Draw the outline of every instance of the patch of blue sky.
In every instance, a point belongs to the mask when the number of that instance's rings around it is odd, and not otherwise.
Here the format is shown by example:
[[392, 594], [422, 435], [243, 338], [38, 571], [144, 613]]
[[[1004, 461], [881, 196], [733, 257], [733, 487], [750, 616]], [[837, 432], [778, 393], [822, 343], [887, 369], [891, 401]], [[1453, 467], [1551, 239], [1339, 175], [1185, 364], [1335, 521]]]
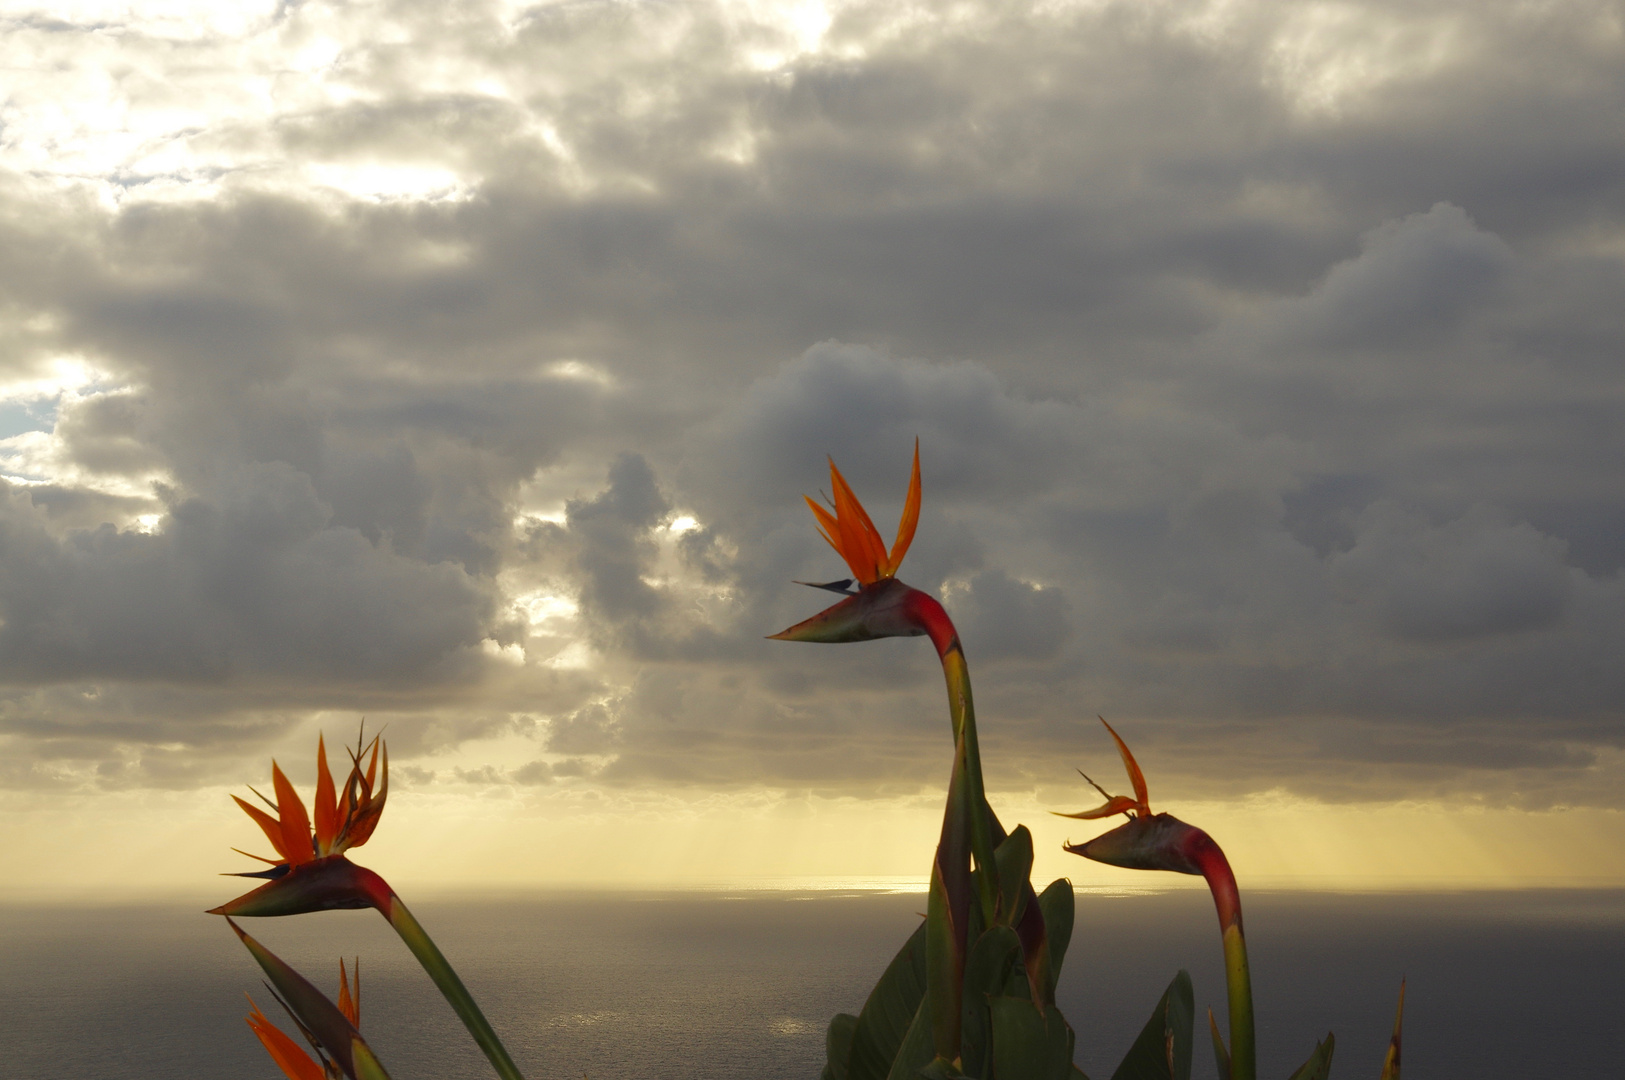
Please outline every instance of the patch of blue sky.
[[29, 432], [40, 431], [48, 432], [54, 430], [57, 418], [61, 395], [25, 400], [0, 400], [0, 438], [8, 438]]

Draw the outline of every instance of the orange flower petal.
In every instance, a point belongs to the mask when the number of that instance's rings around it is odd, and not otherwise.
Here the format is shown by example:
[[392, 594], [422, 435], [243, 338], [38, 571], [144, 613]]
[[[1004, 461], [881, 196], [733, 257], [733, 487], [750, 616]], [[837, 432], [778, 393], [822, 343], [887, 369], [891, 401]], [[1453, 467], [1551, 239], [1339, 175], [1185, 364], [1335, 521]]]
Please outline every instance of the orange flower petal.
[[356, 958], [355, 975], [355, 988], [352, 994], [346, 973], [344, 961], [341, 956], [340, 961], [341, 976], [337, 1007], [354, 1028], [359, 1026], [359, 957]]
[[854, 575], [861, 584], [868, 585], [882, 577], [887, 560], [886, 550], [877, 529], [831, 459], [830, 463], [836, 516], [840, 530], [841, 549]]
[[1111, 726], [1101, 717], [1101, 721], [1116, 742], [1123, 760], [1137, 800], [1138, 808], [1145, 814], [1150, 815], [1147, 785], [1143, 774], [1128, 747]]
[[270, 1023], [250, 997], [250, 1003], [254, 1013], [246, 1021], [279, 1068], [289, 1080], [326, 1080], [325, 1070], [302, 1048], [281, 1030]]
[[317, 781], [314, 804], [316, 846], [321, 855], [330, 854], [339, 831], [340, 822], [335, 789], [325, 753], [325, 739], [319, 735], [317, 769]]
[[835, 551], [845, 559], [845, 554], [837, 540], [840, 533], [839, 525], [835, 517], [829, 513], [810, 497], [804, 496], [805, 500], [818, 522], [821, 534]]
[[237, 803], [262, 829], [278, 853], [286, 861], [289, 857], [284, 849], [284, 838], [280, 823], [274, 818], [234, 794], [232, 797]]
[[921, 482], [918, 438], [916, 438], [911, 479], [896, 539], [891, 550], [885, 576], [895, 575], [913, 540], [919, 519], [921, 496]]
[[387, 745], [383, 745], [383, 770], [380, 785], [375, 798], [371, 793], [373, 772], [377, 764], [380, 744], [375, 742], [372, 762], [366, 779], [360, 782], [366, 786], [357, 802], [350, 818], [347, 822], [342, 842], [344, 848], [360, 846], [368, 840], [377, 826], [387, 798], [388, 776]]
[[1102, 806], [1096, 809], [1074, 813], [1061, 813], [1055, 812], [1055, 816], [1059, 816], [1072, 819], [1080, 819], [1089, 820], [1109, 817], [1132, 810], [1137, 810], [1141, 808], [1141, 804], [1126, 796], [1113, 796]]
[[309, 818], [304, 804], [277, 764], [273, 760], [273, 782], [277, 800], [283, 839], [283, 853], [288, 859], [291, 866], [297, 866], [314, 859]]

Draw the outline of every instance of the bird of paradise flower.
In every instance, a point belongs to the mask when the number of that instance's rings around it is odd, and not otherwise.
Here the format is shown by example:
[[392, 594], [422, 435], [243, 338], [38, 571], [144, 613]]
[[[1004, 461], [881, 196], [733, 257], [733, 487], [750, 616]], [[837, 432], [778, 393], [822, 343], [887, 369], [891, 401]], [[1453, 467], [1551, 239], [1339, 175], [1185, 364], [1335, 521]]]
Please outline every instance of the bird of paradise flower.
[[[1210, 1008], [1207, 1017], [1220, 1080], [1256, 1080], [1256, 1043], [1251, 976], [1245, 940], [1239, 891], [1233, 870], [1221, 847], [1203, 830], [1166, 813], [1152, 813], [1145, 776], [1130, 749], [1109, 723], [1099, 718], [1118, 747], [1134, 796], [1110, 795], [1084, 773], [1084, 777], [1107, 801], [1094, 809], [1057, 816], [1091, 821], [1123, 814], [1129, 821], [1081, 845], [1064, 844], [1064, 850], [1092, 860], [1128, 869], [1157, 870], [1203, 876], [1214, 900], [1221, 930], [1226, 975], [1230, 1036], [1228, 1049]], [[1324, 1077], [1329, 1070], [1336, 1041], [1330, 1032], [1293, 1076], [1293, 1080]], [[1399, 1080], [1400, 1029], [1405, 991], [1402, 981], [1394, 1031], [1382, 1073], [1383, 1080]]]
[[314, 829], [304, 802], [274, 760], [272, 767], [274, 802], [259, 795], [276, 813], [276, 817], [233, 795], [239, 806], [258, 824], [280, 858], [249, 856], [269, 865], [267, 869], [232, 876], [269, 878], [267, 884], [209, 911], [213, 914], [244, 917], [284, 916], [322, 910], [372, 908], [385, 917], [434, 982], [503, 1080], [523, 1080], [521, 1073], [450, 963], [393, 889], [378, 874], [349, 860], [347, 851], [367, 843], [380, 820], [388, 794], [388, 753], [385, 744], [376, 735], [369, 745], [358, 739], [341, 799], [328, 766], [323, 736], [318, 742]]
[[[340, 964], [339, 996], [335, 1006], [311, 986], [308, 991], [298, 985], [304, 980], [263, 947], [239, 930], [240, 936], [258, 961], [264, 957], [278, 982], [287, 987], [291, 982], [295, 992], [290, 995], [300, 1006], [292, 1005], [275, 986], [271, 990], [316, 1054], [312, 1056], [292, 1038], [269, 1021], [251, 996], [247, 996], [252, 1011], [245, 1021], [288, 1080], [336, 1080], [359, 1073], [382, 1074], [382, 1067], [360, 1036], [360, 961], [355, 958], [353, 988], [342, 958]], [[340, 1048], [336, 1053], [328, 1050], [318, 1029]], [[339, 1055], [348, 1050], [348, 1062]]]
[[[939, 600], [895, 577], [916, 533], [921, 507], [920, 446], [916, 440], [910, 481], [896, 537], [889, 548], [832, 459], [829, 466], [833, 496], [829, 510], [806, 497], [824, 538], [849, 567], [853, 578], [813, 585], [843, 595], [842, 600], [771, 638], [788, 641], [850, 643], [899, 636], [928, 636], [938, 654], [946, 680], [955, 753], [940, 839], [932, 868], [926, 927], [926, 1007], [920, 1008], [915, 1029], [929, 1032], [934, 1057], [923, 1063], [935, 1075], [954, 1075], [982, 1064], [965, 1059], [984, 1050], [980, 1040], [967, 1038], [966, 1015], [977, 1021], [979, 1005], [967, 1010], [966, 983], [973, 952], [984, 948], [973, 927], [1018, 949], [1038, 1027], [1022, 1022], [1053, 1050], [1049, 1057], [1069, 1071], [1073, 1034], [1054, 1008], [1054, 984], [1071, 925], [1071, 888], [1050, 888], [1041, 904], [1029, 881], [1032, 857], [1031, 836], [1022, 825], [1007, 835], [986, 800], [968, 667], [956, 628]], [[1065, 934], [1050, 934], [1051, 921], [1065, 924]]]

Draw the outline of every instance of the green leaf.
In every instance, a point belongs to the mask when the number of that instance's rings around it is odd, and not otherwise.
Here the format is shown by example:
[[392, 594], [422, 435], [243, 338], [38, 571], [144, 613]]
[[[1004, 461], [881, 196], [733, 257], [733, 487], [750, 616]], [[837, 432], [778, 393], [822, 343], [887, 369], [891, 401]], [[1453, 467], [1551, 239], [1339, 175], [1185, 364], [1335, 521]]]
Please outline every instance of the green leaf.
[[1022, 913], [1024, 895], [1030, 892], [1029, 880], [1033, 858], [1032, 838], [1028, 829], [1023, 825], [1018, 825], [994, 851], [999, 887], [999, 902], [998, 921], [1014, 926]]
[[850, 1014], [841, 1013], [832, 1018], [826, 1034], [826, 1063], [820, 1080], [848, 1080], [849, 1064], [855, 1031], [859, 1018]]
[[1058, 1010], [1052, 1006], [1041, 1015], [1033, 1002], [1020, 998], [1002, 996], [992, 998], [989, 1003], [993, 1030], [993, 1076], [1003, 1080], [1071, 1080], [1075, 1035]]
[[831, 1080], [885, 1080], [924, 997], [926, 982], [926, 946], [927, 924], [923, 920], [896, 955], [871, 992], [856, 1021], [850, 1037], [848, 1055], [842, 1058], [841, 1069]]
[[1329, 1031], [1325, 1041], [1317, 1043], [1314, 1053], [1292, 1075], [1288, 1080], [1326, 1080], [1330, 1070], [1334, 1047], [1334, 1035]]
[[951, 1063], [941, 1058], [935, 1058], [919, 1071], [917, 1075], [928, 1080], [968, 1080], [965, 1074]]
[[1053, 1000], [1054, 992], [1073, 930], [1075, 910], [1075, 898], [1072, 883], [1064, 878], [1052, 882], [1038, 898], [1038, 907], [1042, 913], [1046, 930], [1049, 954], [1050, 999]]
[[935, 1056], [929, 1004], [923, 999], [911, 1023], [886, 1076], [886, 1080], [914, 1080]]
[[957, 904], [946, 878], [957, 873], [957, 868], [944, 869], [943, 850], [940, 846], [933, 868], [927, 907], [927, 972], [925, 1005], [929, 1012], [935, 1055], [948, 1060], [957, 1055], [960, 1044], [961, 1000], [966, 926], [956, 923], [956, 917], [969, 920], [970, 904]]
[[996, 925], [980, 935], [972, 947], [966, 964], [964, 978], [961, 1059], [964, 1071], [971, 1076], [985, 1076], [993, 1042], [992, 1022], [989, 1013], [989, 999], [1002, 993], [1013, 972], [1019, 970], [1021, 943], [1014, 930], [1008, 926]]
[[1111, 1080], [1189, 1080], [1191, 1066], [1194, 999], [1192, 984], [1188, 972], [1180, 970], [1168, 987], [1142, 1031], [1114, 1073]]

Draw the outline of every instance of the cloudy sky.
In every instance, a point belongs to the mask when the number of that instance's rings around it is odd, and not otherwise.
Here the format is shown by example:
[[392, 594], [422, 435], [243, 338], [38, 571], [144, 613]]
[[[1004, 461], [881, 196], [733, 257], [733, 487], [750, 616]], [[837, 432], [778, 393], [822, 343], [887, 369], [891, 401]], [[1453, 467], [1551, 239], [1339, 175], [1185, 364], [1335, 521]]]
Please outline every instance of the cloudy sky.
[[266, 781], [272, 754], [308, 783], [315, 735], [387, 727], [395, 785], [375, 864], [431, 881], [683, 880], [752, 873], [924, 875], [951, 747], [936, 659], [917, 639], [833, 648], [764, 641], [829, 599], [790, 583], [843, 575], [799, 498], [826, 488], [831, 453], [887, 531], [920, 438], [926, 507], [901, 578], [943, 596], [967, 643], [995, 804], [1056, 842], [1070, 831], [1041, 813], [1091, 802], [1073, 766], [1120, 783], [1101, 713], [1141, 751], [1155, 806], [1209, 824], [1260, 877], [1383, 871], [1403, 881], [1625, 880], [1625, 18], [1613, 2], [966, 2], [628, 0], [149, 3], [4, 0], [0, 23], [0, 841], [19, 889], [101, 880], [110, 866], [145, 884], [240, 867], [225, 845], [257, 842], [224, 795]]

